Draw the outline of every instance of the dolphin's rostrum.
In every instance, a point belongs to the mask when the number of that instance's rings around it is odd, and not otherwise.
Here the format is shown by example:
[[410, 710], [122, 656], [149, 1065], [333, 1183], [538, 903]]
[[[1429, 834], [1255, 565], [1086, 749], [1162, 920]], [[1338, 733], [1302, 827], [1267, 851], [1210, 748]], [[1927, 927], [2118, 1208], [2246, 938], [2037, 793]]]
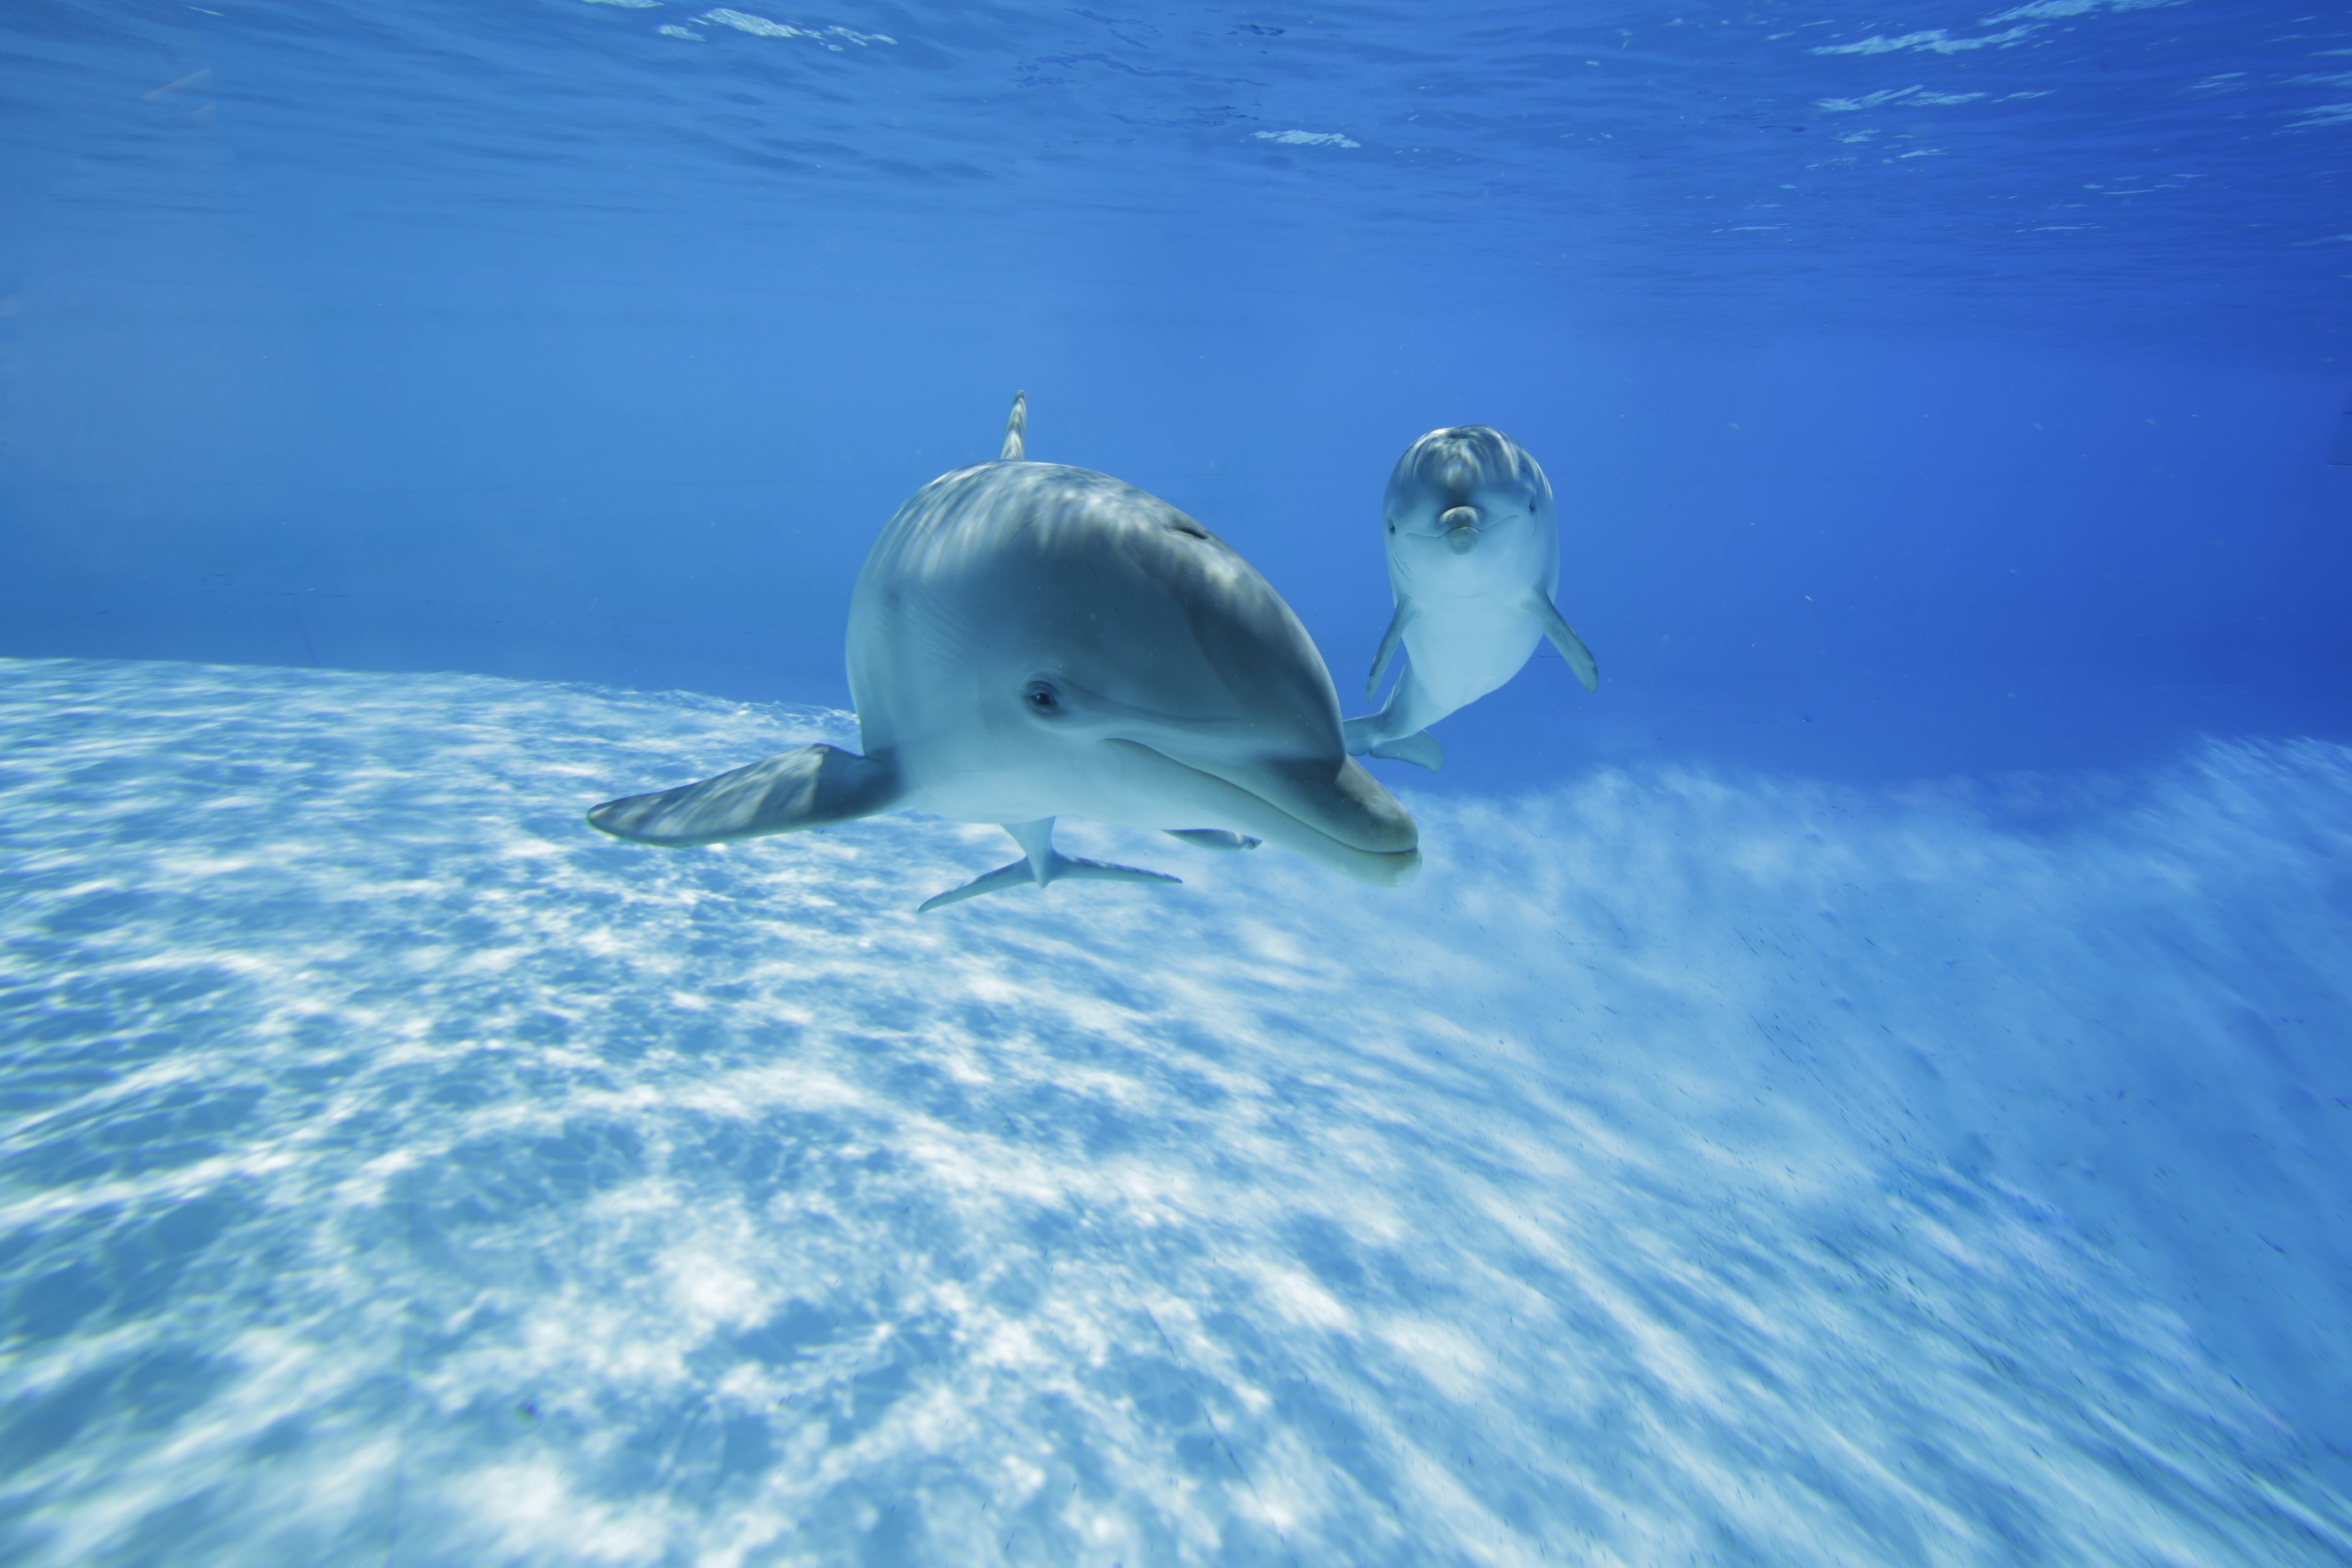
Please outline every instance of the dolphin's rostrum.
[[1100, 472], [1024, 460], [1025, 397], [1015, 398], [1000, 459], [943, 475], [901, 506], [870, 552], [851, 599], [846, 659], [864, 754], [813, 744], [688, 786], [605, 803], [587, 814], [599, 829], [640, 842], [682, 847], [814, 827], [899, 808], [1006, 826], [1024, 858], [923, 904], [924, 909], [1016, 885], [1072, 878], [1174, 882], [1160, 873], [1066, 857], [1052, 848], [1053, 819], [1065, 815], [1165, 830], [1205, 847], [1241, 849], [1265, 840], [1368, 883], [1399, 885], [1418, 870], [1417, 828], [1405, 810], [1345, 752], [1333, 682], [1301, 623], [1262, 576], [1225, 543], [1169, 503]]
[[1554, 605], [1560, 560], [1553, 491], [1536, 459], [1501, 432], [1484, 426], [1435, 430], [1415, 440], [1395, 465], [1383, 500], [1383, 521], [1395, 612], [1376, 655], [1366, 692], [1370, 697], [1401, 647], [1408, 665], [1381, 710], [1346, 722], [1347, 750], [1440, 768], [1444, 752], [1425, 727], [1508, 681], [1543, 639], [1549, 638], [1588, 691], [1598, 689], [1594, 658]]

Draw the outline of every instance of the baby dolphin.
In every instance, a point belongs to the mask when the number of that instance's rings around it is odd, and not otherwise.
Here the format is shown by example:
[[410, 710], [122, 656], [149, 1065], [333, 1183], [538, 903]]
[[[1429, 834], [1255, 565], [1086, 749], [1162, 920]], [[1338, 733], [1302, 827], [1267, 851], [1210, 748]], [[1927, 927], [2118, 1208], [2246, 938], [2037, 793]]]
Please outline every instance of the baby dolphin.
[[595, 827], [642, 843], [688, 847], [819, 826], [899, 808], [1006, 826], [1023, 858], [926, 901], [922, 910], [1017, 885], [1073, 878], [1175, 882], [1163, 874], [1062, 856], [1051, 845], [1054, 819], [1064, 815], [1164, 830], [1207, 847], [1245, 849], [1263, 839], [1365, 882], [1397, 886], [1418, 870], [1417, 828], [1409, 814], [1345, 752], [1333, 680], [1303, 626], [1273, 587], [1233, 549], [1169, 503], [1098, 471], [1024, 460], [1026, 397], [1016, 395], [1000, 458], [935, 479], [899, 508], [869, 553], [852, 596], [845, 656], [864, 754], [813, 744], [688, 786], [605, 803], [587, 814]]
[[1383, 503], [1388, 563], [1396, 609], [1374, 660], [1366, 692], [1372, 696], [1402, 645], [1408, 666], [1380, 711], [1345, 723], [1347, 751], [1406, 761], [1436, 771], [1444, 758], [1426, 727], [1503, 685], [1522, 667], [1540, 640], [1548, 637], [1589, 692], [1598, 689], [1594, 658], [1553, 605], [1560, 563], [1552, 488], [1535, 459], [1503, 433], [1485, 426], [1433, 430], [1408, 447], [1391, 474]]

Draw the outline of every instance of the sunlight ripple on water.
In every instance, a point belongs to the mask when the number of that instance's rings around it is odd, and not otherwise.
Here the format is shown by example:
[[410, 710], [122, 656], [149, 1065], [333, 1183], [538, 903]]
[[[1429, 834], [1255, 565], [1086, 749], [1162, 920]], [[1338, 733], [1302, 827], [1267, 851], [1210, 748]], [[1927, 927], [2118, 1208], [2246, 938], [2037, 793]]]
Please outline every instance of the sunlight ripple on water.
[[2345, 1373], [2323, 1350], [2345, 1307], [2341, 1237], [2269, 1246], [2263, 1216], [2344, 1200], [2352, 1089], [2316, 1042], [2345, 1036], [2347, 753], [2324, 745], [2218, 748], [2039, 827], [1958, 795], [1874, 798], [1753, 779], [1608, 773], [1502, 805], [1421, 804], [1431, 869], [1403, 894], [1344, 886], [1272, 852], [1216, 858], [1141, 836], [1074, 833], [1074, 847], [1180, 871], [1181, 889], [1066, 886], [915, 919], [916, 901], [1002, 857], [997, 832], [905, 816], [717, 850], [657, 854], [597, 837], [579, 809], [816, 738], [848, 739], [843, 715], [488, 679], [16, 661], [0, 700], [0, 1024], [3, 1554], [13, 1563], [1586, 1562], [2342, 1563], [2352, 1514], [2314, 1468]]

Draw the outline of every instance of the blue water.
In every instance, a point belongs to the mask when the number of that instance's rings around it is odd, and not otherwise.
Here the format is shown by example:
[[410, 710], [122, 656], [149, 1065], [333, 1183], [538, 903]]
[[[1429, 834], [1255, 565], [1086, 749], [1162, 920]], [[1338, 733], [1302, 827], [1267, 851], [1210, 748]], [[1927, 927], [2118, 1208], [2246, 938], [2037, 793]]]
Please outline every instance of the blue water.
[[[2077, 0], [1968, 7], [747, 5], [26, 0], [0, 36], [0, 1562], [88, 1563], [2352, 1563], [2352, 19], [2318, 6]], [[841, 658], [850, 582], [891, 510], [939, 472], [992, 456], [1013, 389], [1031, 396], [1030, 454], [1117, 473], [1201, 517], [1284, 594], [1351, 696], [1390, 617], [1378, 502], [1397, 452], [1433, 426], [1492, 423], [1537, 455], [1560, 498], [1563, 608], [1601, 661], [1593, 696], [1550, 654], [1441, 726], [1445, 771], [1374, 764], [1420, 821], [1426, 868], [1406, 889], [1066, 821], [1066, 849], [1181, 874], [1181, 889], [1067, 883], [912, 913], [1009, 854], [1001, 831], [912, 816], [673, 854], [597, 837], [581, 810], [818, 740], [855, 743]]]

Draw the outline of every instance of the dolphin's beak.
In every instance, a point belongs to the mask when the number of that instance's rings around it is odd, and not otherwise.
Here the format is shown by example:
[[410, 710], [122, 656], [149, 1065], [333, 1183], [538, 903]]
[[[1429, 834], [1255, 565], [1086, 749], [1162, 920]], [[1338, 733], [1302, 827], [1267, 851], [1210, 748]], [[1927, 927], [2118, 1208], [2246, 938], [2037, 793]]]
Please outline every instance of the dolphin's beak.
[[1480, 535], [1480, 515], [1475, 508], [1465, 506], [1450, 509], [1441, 515], [1439, 522], [1444, 531], [1443, 537], [1451, 550], [1457, 554], [1466, 553], [1477, 544]]
[[1381, 886], [1402, 885], [1419, 871], [1418, 829], [1409, 813], [1352, 758], [1264, 758], [1191, 763], [1138, 742], [1118, 740], [1107, 744], [1142, 754], [1191, 774], [1191, 794], [1226, 820], [1218, 825], [1245, 832], [1356, 879]]

